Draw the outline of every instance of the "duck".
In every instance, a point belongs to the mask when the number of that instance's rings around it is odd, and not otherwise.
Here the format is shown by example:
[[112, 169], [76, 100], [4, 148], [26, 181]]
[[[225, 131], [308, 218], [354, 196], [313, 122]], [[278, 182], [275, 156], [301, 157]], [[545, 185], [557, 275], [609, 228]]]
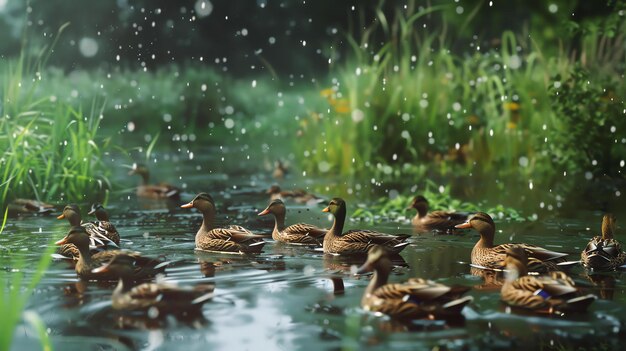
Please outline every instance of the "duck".
[[274, 169], [272, 173], [273, 178], [277, 180], [282, 180], [289, 172], [287, 167], [281, 160], [277, 160], [274, 164]]
[[461, 316], [462, 309], [474, 299], [470, 296], [462, 297], [471, 288], [460, 286], [450, 286], [419, 278], [412, 278], [403, 283], [388, 283], [388, 278], [392, 268], [388, 250], [381, 246], [375, 245], [369, 249], [366, 262], [355, 273], [362, 274], [373, 271], [374, 274], [363, 294], [361, 305], [364, 310], [385, 314], [394, 318], [407, 320], [426, 318], [430, 319], [449, 318], [455, 316]]
[[145, 311], [155, 307], [159, 313], [179, 313], [200, 308], [204, 302], [208, 301], [213, 297], [214, 285], [210, 284], [201, 284], [194, 286], [180, 286], [165, 282], [147, 282], [133, 287], [133, 279], [136, 261], [134, 257], [121, 253], [112, 256], [106, 264], [91, 270], [92, 274], [118, 277], [118, 283], [111, 296], [112, 308], [116, 310], [139, 311]]
[[206, 193], [199, 193], [192, 201], [180, 207], [186, 209], [195, 208], [203, 214], [203, 221], [195, 237], [196, 250], [243, 254], [244, 253], [260, 253], [265, 243], [262, 236], [253, 233], [247, 229], [240, 226], [233, 225], [223, 228], [215, 228], [214, 225], [216, 210], [214, 202], [211, 196]]
[[114, 225], [110, 222], [108, 213], [101, 203], [96, 203], [92, 205], [91, 210], [87, 213], [90, 215], [95, 215], [98, 221], [96, 222], [97, 228], [102, 234], [117, 245], [120, 246], [120, 236], [117, 230]]
[[411, 221], [415, 229], [419, 231], [453, 231], [455, 225], [461, 224], [467, 221], [469, 214], [445, 211], [434, 211], [428, 212], [429, 208], [429, 204], [426, 198], [419, 194], [418, 196], [414, 197], [408, 208], [417, 210], [416, 214]]
[[292, 244], [309, 245], [316, 245], [320, 247], [327, 230], [309, 224], [301, 223], [291, 225], [286, 228], [285, 223], [286, 207], [281, 199], [272, 200], [266, 209], [257, 214], [260, 216], [264, 216], [269, 214], [273, 214], [275, 218], [275, 225], [272, 234], [272, 238], [276, 241]]
[[548, 275], [528, 276], [528, 265], [527, 249], [518, 245], [511, 245], [505, 251], [506, 278], [501, 290], [501, 300], [508, 305], [534, 311], [539, 313], [556, 314], [562, 314], [568, 312], [584, 312], [597, 297], [592, 294], [583, 295], [575, 285], [572, 279], [563, 272], [557, 271], [552, 272]]
[[98, 267], [111, 260], [113, 256], [124, 252], [135, 260], [134, 270], [131, 277], [136, 280], [148, 279], [163, 271], [166, 264], [158, 260], [141, 256], [139, 253], [116, 250], [103, 251], [93, 254], [89, 251], [90, 237], [84, 226], [72, 226], [65, 237], [54, 244], [60, 246], [72, 244], [76, 247], [79, 253], [75, 268], [76, 273], [81, 279], [90, 280], [117, 280], [117, 277], [111, 274], [98, 274], [92, 273], [93, 269]]
[[312, 203], [318, 203], [323, 200], [317, 196], [308, 192], [303, 189], [283, 190], [277, 185], [273, 185], [265, 192], [270, 195], [270, 200], [274, 200], [279, 199], [284, 200], [288, 199], [292, 200], [297, 203], [303, 204]]
[[170, 184], [162, 182], [158, 184], [150, 184], [149, 179], [149, 169], [144, 165], [140, 165], [134, 164], [128, 175], [137, 175], [141, 176], [142, 180], [141, 184], [136, 188], [136, 194], [138, 197], [158, 200], [168, 200], [179, 201], [181, 192], [179, 188]]
[[[110, 240], [101, 229], [99, 229], [97, 225], [91, 222], [83, 222], [82, 219], [79, 207], [74, 204], [69, 204], [64, 207], [62, 214], [56, 217], [58, 220], [67, 219], [71, 227], [78, 226], [82, 226], [88, 234], [90, 239], [90, 247], [93, 248], [93, 253], [112, 247], [119, 248], [118, 244]], [[79, 256], [79, 251], [74, 244], [70, 244], [66, 245], [62, 245], [57, 251], [58, 254], [76, 260]]]
[[332, 226], [325, 235], [323, 243], [323, 253], [342, 255], [367, 254], [368, 250], [375, 245], [380, 245], [386, 247], [392, 254], [397, 254], [410, 244], [406, 240], [411, 236], [406, 234], [397, 235], [393, 235], [367, 230], [356, 229], [343, 233], [343, 229], [346, 216], [346, 202], [340, 198], [333, 198], [326, 207], [321, 211], [331, 213], [334, 217], [334, 221]]
[[21, 198], [16, 198], [8, 204], [8, 210], [10, 214], [21, 214], [25, 213], [38, 214], [48, 214], [55, 211], [55, 207], [53, 205], [37, 200]]
[[514, 245], [520, 246], [525, 249], [529, 260], [529, 266], [532, 271], [537, 272], [545, 272], [557, 269], [557, 263], [564, 261], [567, 254], [553, 251], [537, 246], [522, 243], [514, 244], [510, 243], [494, 246], [495, 224], [491, 216], [483, 212], [478, 212], [470, 217], [466, 222], [455, 226], [455, 228], [472, 228], [480, 233], [480, 238], [472, 250], [471, 255], [471, 261], [473, 265], [483, 268], [494, 269], [498, 270], [503, 268], [507, 249]]
[[600, 271], [611, 271], [616, 269], [626, 263], [626, 253], [622, 248], [620, 242], [613, 238], [616, 225], [616, 219], [613, 214], [609, 213], [603, 216], [601, 231], [602, 235], [593, 237], [581, 253], [581, 259], [583, 266], [589, 269]]

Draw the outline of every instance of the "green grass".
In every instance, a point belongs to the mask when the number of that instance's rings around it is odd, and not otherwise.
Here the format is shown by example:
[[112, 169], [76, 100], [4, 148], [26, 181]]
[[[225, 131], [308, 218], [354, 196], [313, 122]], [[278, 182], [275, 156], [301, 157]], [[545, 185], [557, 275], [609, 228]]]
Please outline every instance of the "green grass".
[[[34, 269], [27, 268], [23, 259], [9, 251], [3, 253], [4, 257], [3, 264], [8, 265], [11, 269], [4, 269], [0, 270], [0, 313], [2, 316], [2, 323], [0, 323], [0, 350], [9, 350], [12, 342], [16, 327], [23, 317], [37, 332], [40, 338], [41, 345], [44, 350], [52, 350], [51, 344], [42, 322], [36, 313], [28, 311], [23, 315], [23, 311], [29, 298], [51, 262], [51, 255], [54, 250], [54, 246], [51, 242], [46, 251], [41, 254], [41, 258]], [[9, 211], [5, 211], [2, 227], [0, 227], [0, 235], [6, 235], [4, 229]]]
[[3, 83], [1, 92], [2, 104], [0, 108], [0, 149], [2, 153], [0, 157], [0, 202], [5, 203], [12, 198], [21, 197], [34, 198], [56, 202], [93, 200], [99, 198], [110, 185], [107, 179], [109, 173], [102, 160], [103, 154], [108, 147], [109, 140], [101, 138], [98, 134], [102, 113], [102, 103], [95, 99], [91, 103], [91, 108], [86, 112], [62, 101], [52, 94], [55, 90], [41, 91], [40, 83], [47, 79], [44, 68], [50, 49], [45, 49], [33, 58], [25, 53], [30, 51], [24, 48], [20, 57], [13, 61], [4, 61]]
[[[320, 92], [327, 104], [324, 108], [311, 112], [302, 123], [304, 136], [293, 145], [299, 155], [309, 155], [301, 160], [306, 171], [318, 173], [327, 172], [344, 175], [359, 175], [373, 172], [397, 177], [402, 174], [423, 175], [428, 171], [445, 174], [454, 169], [503, 175], [521, 173], [527, 177], [543, 174], [552, 175], [563, 172], [552, 167], [552, 158], [544, 151], [554, 132], [567, 133], [569, 126], [559, 123], [561, 117], [556, 113], [551, 91], [557, 76], [568, 78], [580, 58], [571, 56], [564, 50], [546, 56], [537, 43], [509, 32], [504, 32], [498, 45], [458, 54], [450, 49], [453, 38], [443, 29], [421, 28], [414, 23], [426, 15], [435, 15], [447, 6], [398, 11], [390, 18], [379, 8], [377, 20], [364, 31], [347, 36], [353, 48], [351, 57], [337, 66], [334, 72], [334, 83]], [[623, 73], [624, 54], [623, 35], [612, 39], [599, 31], [584, 33], [581, 40], [582, 57], [598, 59], [602, 64], [595, 68], [596, 62], [591, 66], [596, 79], [589, 83], [599, 87]], [[616, 96], [623, 96], [626, 91], [623, 81], [617, 86]], [[373, 37], [385, 36], [384, 44], [378, 45]], [[622, 20], [618, 28], [626, 28]]]

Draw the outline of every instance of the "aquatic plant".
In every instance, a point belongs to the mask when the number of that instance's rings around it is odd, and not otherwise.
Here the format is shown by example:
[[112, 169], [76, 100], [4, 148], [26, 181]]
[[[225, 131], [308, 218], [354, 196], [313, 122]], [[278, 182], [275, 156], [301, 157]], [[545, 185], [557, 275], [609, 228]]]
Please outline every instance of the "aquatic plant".
[[[442, 175], [454, 170], [501, 174], [546, 175], [560, 174], [544, 151], [554, 128], [565, 126], [554, 111], [550, 92], [555, 74], [565, 77], [569, 76], [576, 61], [564, 49], [556, 56], [545, 56], [537, 43], [505, 31], [495, 45], [478, 41], [472, 42], [473, 53], [458, 54], [451, 50], [454, 39], [445, 29], [445, 16], [443, 29], [421, 28], [425, 17], [434, 15], [447, 6], [418, 7], [411, 1], [405, 11], [397, 11], [390, 16], [384, 12], [381, 1], [376, 9], [377, 18], [370, 25], [357, 26], [359, 32], [346, 36], [353, 48], [352, 53], [343, 63], [335, 65], [333, 84], [321, 91], [321, 96], [328, 104], [324, 110], [312, 111], [302, 124], [302, 137], [293, 145], [297, 153], [303, 155], [302, 166], [308, 172], [350, 175], [375, 172], [383, 176], [399, 173], [424, 175], [424, 165]], [[601, 54], [609, 64], [623, 60], [624, 54], [622, 47], [604, 45]], [[581, 40], [587, 42], [602, 39], [597, 32], [587, 32]], [[601, 89], [605, 81], [596, 80], [589, 83]], [[615, 91], [624, 92], [623, 83]], [[553, 147], [566, 147], [557, 143]]]
[[[516, 221], [523, 221], [527, 219], [536, 219], [532, 216], [527, 218], [517, 209], [499, 204], [495, 206], [490, 206], [482, 202], [474, 203], [466, 202], [452, 196], [450, 186], [439, 186], [428, 180], [423, 190], [419, 193], [428, 199], [430, 210], [437, 210], [465, 212], [486, 212], [494, 215], [501, 219], [506, 219]], [[412, 200], [414, 195], [395, 194], [392, 198], [388, 196], [378, 198], [374, 203], [357, 208], [351, 216], [352, 220], [371, 222], [378, 221], [382, 219], [403, 222], [410, 222], [411, 218], [415, 215], [415, 211], [407, 209]]]
[[[99, 103], [94, 99], [88, 113], [58, 100], [58, 96], [38, 92], [40, 82], [45, 79], [43, 71], [48, 56], [54, 46], [54, 41], [49, 48], [43, 50], [34, 58], [28, 56], [26, 46], [17, 60], [6, 62], [2, 95], [0, 126], [2, 133], [0, 137], [0, 164], [2, 168], [0, 175], [0, 202], [4, 203], [9, 199], [15, 197], [25, 197], [59, 201], [72, 201], [93, 199], [102, 194], [110, 185], [107, 179], [108, 172], [102, 161], [103, 154], [108, 146], [108, 139], [98, 138], [98, 133], [102, 112], [98, 107]], [[60, 35], [64, 27], [61, 27], [56, 37]]]
[[[29, 298], [51, 262], [51, 254], [54, 249], [54, 245], [48, 245], [48, 248], [41, 254], [41, 258], [34, 268], [27, 268], [24, 261], [21, 257], [17, 257], [11, 252], [2, 259], [3, 265], [9, 265], [11, 269], [4, 269], [0, 270], [0, 313], [3, 317], [3, 321], [0, 325], [0, 350], [9, 350], [16, 327], [22, 317], [32, 326], [36, 329], [44, 350], [52, 350], [49, 338], [41, 320], [36, 313], [28, 311], [22, 313]], [[8, 214], [8, 209], [4, 214], [3, 222], [0, 228], [0, 235], [3, 234]], [[26, 274], [24, 273], [28, 273], [30, 279], [25, 280]], [[2, 250], [9, 250], [3, 247]]]

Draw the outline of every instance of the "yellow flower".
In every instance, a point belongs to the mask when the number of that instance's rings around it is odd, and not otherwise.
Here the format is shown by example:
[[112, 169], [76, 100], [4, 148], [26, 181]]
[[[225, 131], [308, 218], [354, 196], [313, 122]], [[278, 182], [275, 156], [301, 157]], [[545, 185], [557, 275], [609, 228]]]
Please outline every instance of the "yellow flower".
[[507, 125], [507, 129], [515, 129], [517, 128], [517, 124], [513, 122], [508, 122]]
[[520, 109], [520, 105], [518, 103], [514, 102], [508, 102], [504, 104], [504, 109], [506, 110], [513, 111], [517, 111]]
[[334, 90], [332, 88], [328, 88], [320, 91], [320, 95], [323, 97], [327, 97], [327, 98], [333, 95], [334, 94]]
[[337, 99], [333, 105], [334, 109], [337, 113], [348, 113], [350, 112], [349, 101], [346, 99]]
[[471, 124], [478, 124], [479, 120], [479, 118], [475, 115], [471, 115], [467, 117], [467, 121]]

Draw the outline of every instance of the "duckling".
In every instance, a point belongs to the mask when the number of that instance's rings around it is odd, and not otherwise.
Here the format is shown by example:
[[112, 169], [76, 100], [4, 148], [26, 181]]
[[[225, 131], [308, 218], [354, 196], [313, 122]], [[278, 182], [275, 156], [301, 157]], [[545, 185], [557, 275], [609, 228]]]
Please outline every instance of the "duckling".
[[259, 213], [258, 216], [263, 216], [272, 213], [275, 218], [275, 226], [272, 233], [272, 238], [277, 241], [293, 244], [314, 245], [321, 245], [323, 238], [327, 231], [327, 229], [323, 229], [309, 224], [301, 223], [291, 225], [287, 227], [285, 225], [286, 208], [282, 200], [276, 199], [271, 202], [266, 209]]
[[146, 166], [134, 164], [132, 169], [129, 171], [128, 175], [141, 175], [142, 181], [136, 190], [136, 194], [138, 197], [154, 199], [165, 199], [179, 201], [180, 199], [180, 189], [167, 183], [151, 184], [149, 182], [149, 171]]
[[562, 272], [556, 271], [549, 275], [535, 276], [528, 276], [528, 266], [527, 249], [517, 245], [510, 245], [505, 251], [505, 261], [507, 272], [506, 280], [501, 290], [501, 300], [511, 306], [524, 308], [542, 313], [584, 312], [597, 297], [592, 294], [584, 295], [576, 288], [572, 279]]
[[521, 246], [526, 252], [529, 259], [529, 264], [532, 271], [540, 272], [544, 272], [557, 269], [556, 263], [564, 261], [564, 257], [568, 254], [548, 250], [544, 248], [527, 244], [509, 244], [494, 245], [495, 228], [495, 224], [492, 218], [487, 214], [483, 212], [479, 212], [471, 216], [465, 223], [454, 226], [457, 228], [472, 228], [478, 231], [480, 235], [480, 239], [475, 245], [471, 253], [471, 260], [472, 264], [492, 269], [502, 269], [504, 265], [505, 254], [507, 249], [514, 245]]
[[105, 265], [92, 269], [92, 273], [96, 275], [102, 274], [119, 277], [118, 284], [114, 290], [111, 297], [113, 310], [146, 310], [150, 308], [155, 308], [161, 313], [178, 313], [199, 308], [207, 301], [211, 299], [213, 295], [214, 286], [207, 284], [197, 285], [193, 287], [183, 287], [164, 282], [154, 283], [145, 283], [132, 287], [135, 266], [136, 261], [134, 257], [121, 253], [113, 256]]
[[419, 195], [415, 197], [408, 208], [409, 209], [417, 209], [417, 214], [412, 218], [412, 223], [415, 229], [419, 231], [431, 231], [435, 230], [442, 231], [453, 231], [455, 225], [461, 224], [467, 221], [469, 214], [465, 213], [461, 213], [444, 211], [434, 211], [428, 212], [429, 204], [424, 196]]
[[216, 210], [212, 197], [206, 193], [199, 193], [192, 201], [181, 206], [181, 208], [195, 208], [203, 214], [203, 222], [196, 235], [195, 240], [197, 250], [211, 251], [233, 253], [257, 253], [261, 252], [265, 242], [260, 235], [255, 235], [250, 231], [240, 226], [236, 226], [232, 225], [225, 228], [214, 228], [214, 222]]
[[393, 235], [367, 230], [352, 230], [342, 233], [346, 216], [346, 204], [344, 200], [340, 198], [333, 198], [327, 207], [321, 211], [331, 213], [334, 217], [334, 221], [332, 226], [324, 237], [323, 246], [324, 253], [345, 255], [356, 254], [366, 254], [371, 247], [375, 245], [380, 245], [385, 247], [392, 253], [397, 254], [409, 244], [406, 240], [411, 236], [405, 234], [397, 235]]
[[91, 210], [87, 213], [90, 215], [95, 215], [98, 221], [97, 223], [97, 227], [102, 234], [119, 246], [120, 242], [120, 236], [117, 230], [114, 225], [110, 222], [108, 213], [102, 205], [98, 203], [92, 204]]
[[79, 252], [78, 260], [75, 267], [75, 271], [80, 278], [88, 280], [116, 280], [117, 276], [106, 274], [93, 274], [92, 270], [111, 260], [117, 254], [124, 253], [132, 257], [136, 262], [132, 276], [133, 279], [138, 280], [150, 278], [154, 276], [158, 273], [162, 273], [165, 267], [163, 262], [153, 259], [144, 257], [135, 252], [128, 252], [117, 250], [102, 251], [92, 255], [89, 249], [90, 240], [89, 235], [83, 226], [73, 226], [65, 237], [54, 244], [61, 246], [62, 245], [73, 244]]
[[581, 254], [581, 258], [582, 262], [585, 267], [593, 270], [604, 271], [614, 270], [626, 263], [626, 252], [622, 249], [619, 241], [615, 240], [613, 236], [616, 225], [616, 217], [612, 214], [608, 213], [603, 216], [601, 231], [602, 236], [596, 236], [591, 239]]
[[361, 304], [364, 309], [369, 311], [383, 313], [398, 319], [443, 318], [457, 316], [461, 316], [462, 309], [474, 299], [470, 296], [460, 297], [471, 289], [468, 287], [450, 286], [419, 278], [413, 278], [404, 283], [388, 284], [388, 278], [392, 268], [387, 249], [374, 244], [369, 250], [366, 262], [357, 270], [357, 274], [374, 271], [374, 274], [362, 297]]

